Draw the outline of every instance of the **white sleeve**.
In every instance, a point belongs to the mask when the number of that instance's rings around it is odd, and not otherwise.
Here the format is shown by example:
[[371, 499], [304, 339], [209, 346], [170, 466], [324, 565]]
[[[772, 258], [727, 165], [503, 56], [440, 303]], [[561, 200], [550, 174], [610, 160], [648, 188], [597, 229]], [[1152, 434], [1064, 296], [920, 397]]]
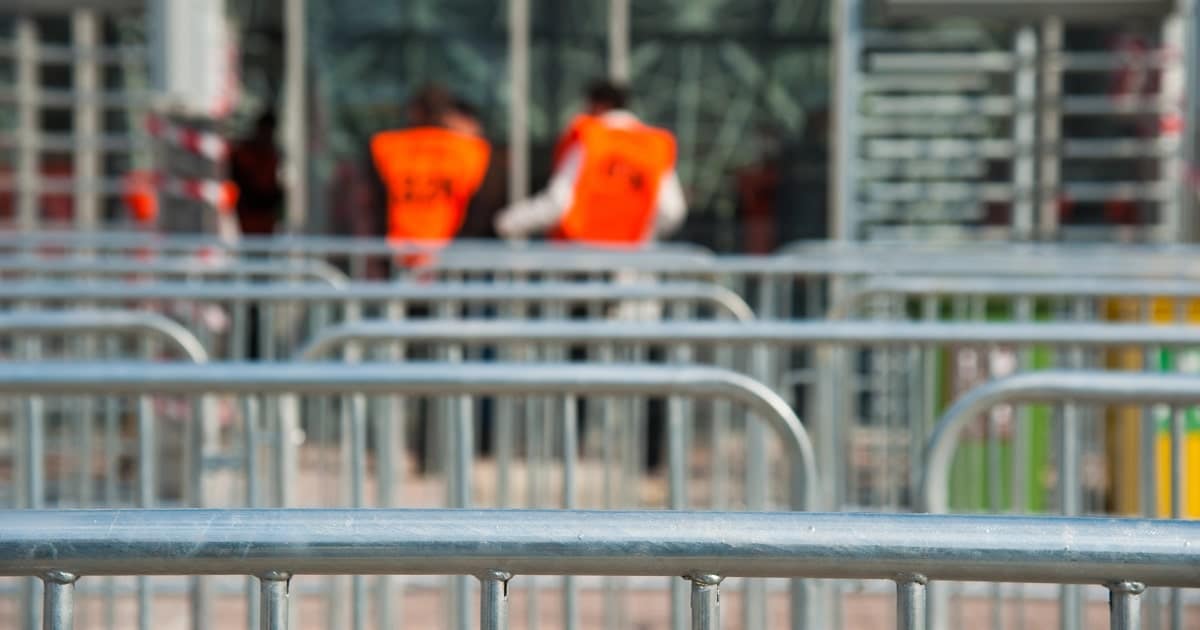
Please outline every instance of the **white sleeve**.
[[687, 213], [686, 202], [681, 183], [675, 168], [671, 170], [664, 178], [657, 193], [655, 223], [655, 236], [659, 237], [668, 235], [674, 232], [682, 225]]
[[498, 234], [506, 238], [520, 238], [550, 229], [558, 224], [569, 209], [573, 201], [575, 185], [583, 162], [583, 150], [579, 144], [568, 150], [545, 190], [539, 194], [525, 200], [516, 202], [502, 210], [496, 217], [495, 227]]

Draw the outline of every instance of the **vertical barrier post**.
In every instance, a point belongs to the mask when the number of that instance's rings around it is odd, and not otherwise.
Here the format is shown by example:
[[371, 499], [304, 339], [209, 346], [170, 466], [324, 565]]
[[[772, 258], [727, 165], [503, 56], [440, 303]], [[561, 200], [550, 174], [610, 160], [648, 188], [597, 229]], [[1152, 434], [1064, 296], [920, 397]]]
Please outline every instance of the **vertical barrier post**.
[[1141, 626], [1141, 595], [1146, 588], [1142, 583], [1125, 581], [1108, 585], [1110, 593], [1110, 630], [1139, 630]]
[[[687, 472], [684, 438], [684, 422], [681, 398], [673, 395], [668, 401], [668, 416], [667, 435], [668, 445], [669, 507], [674, 510], [686, 509], [687, 505], [686, 486], [685, 479]], [[687, 605], [688, 592], [685, 584], [674, 579], [671, 583], [671, 627], [675, 630], [686, 630], [686, 617], [684, 611]]]
[[[746, 437], [746, 509], [753, 511], [764, 511], [767, 507], [769, 474], [768, 463], [768, 442], [764, 420], [755, 415], [747, 416]], [[744, 583], [744, 627], [748, 630], [761, 630], [766, 627], [766, 583], [760, 579], [746, 579]], [[760, 344], [751, 349], [752, 375], [761, 382], [771, 384], [771, 356], [767, 347]], [[761, 313], [774, 313], [774, 300], [764, 300], [759, 306]], [[772, 295], [775, 287], [764, 278], [761, 287], [764, 295]]]
[[507, 596], [508, 582], [513, 574], [502, 571], [491, 571], [479, 577], [481, 587], [480, 630], [508, 630], [508, 600]]
[[43, 630], [72, 630], [74, 613], [74, 585], [78, 577], [71, 573], [60, 571], [51, 571], [44, 577], [43, 622]]
[[289, 598], [289, 586], [291, 575], [285, 572], [278, 572], [272, 571], [259, 576], [261, 609], [260, 614], [261, 630], [287, 630], [288, 626]]
[[[1185, 424], [1186, 410], [1171, 408], [1171, 457], [1170, 468], [1171, 482], [1170, 486], [1171, 512], [1171, 519], [1182, 519], [1184, 514], [1183, 506], [1186, 495], [1185, 490], [1185, 451], [1186, 445]], [[1183, 606], [1181, 589], [1172, 588], [1170, 592], [1169, 626], [1170, 630], [1183, 630]]]
[[926, 630], [927, 623], [926, 612], [926, 589], [927, 581], [925, 576], [914, 574], [900, 576], [896, 579], [897, 593], [897, 630]]
[[[577, 507], [577, 464], [579, 444], [578, 429], [577, 398], [571, 394], [564, 397], [563, 418], [563, 444], [564, 469], [563, 476], [563, 509], [573, 509]], [[563, 577], [563, 611], [564, 629], [571, 630], [578, 628], [578, 598], [575, 576], [568, 575]]]
[[698, 574], [690, 577], [691, 585], [691, 630], [720, 630], [720, 612], [719, 585], [722, 579], [720, 576], [711, 574]]

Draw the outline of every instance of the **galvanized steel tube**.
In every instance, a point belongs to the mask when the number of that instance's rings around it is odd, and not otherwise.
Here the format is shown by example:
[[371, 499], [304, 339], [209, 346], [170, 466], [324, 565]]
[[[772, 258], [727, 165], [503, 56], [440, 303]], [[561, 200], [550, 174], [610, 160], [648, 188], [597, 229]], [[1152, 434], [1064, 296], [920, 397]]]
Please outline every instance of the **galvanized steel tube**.
[[1200, 522], [1133, 519], [936, 515], [920, 514], [720, 513], [660, 511], [613, 512], [510, 510], [119, 510], [0, 511], [0, 575], [39, 576], [55, 570], [87, 575], [172, 574], [264, 574], [273, 570], [297, 574], [440, 574], [481, 575], [496, 568], [522, 575], [569, 574], [647, 576], [691, 575], [699, 565], [727, 577], [807, 577], [841, 579], [895, 579], [897, 575], [920, 574], [931, 580], [1073, 583], [1108, 583], [1116, 574], [1154, 586], [1200, 587]]
[[[252, 302], [318, 302], [326, 300], [433, 302], [452, 300], [467, 303], [513, 303], [554, 301], [571, 302], [601, 302], [609, 300], [643, 299], [704, 302], [713, 306], [739, 321], [754, 320], [754, 313], [742, 298], [727, 288], [703, 282], [681, 282], [626, 284], [562, 282], [534, 283], [469, 283], [443, 282], [435, 284], [358, 282], [330, 286], [319, 284], [288, 283], [263, 285], [240, 283], [189, 283], [165, 281], [146, 283], [44, 281], [30, 280], [0, 284], [0, 300], [59, 300], [113, 302], [124, 304], [138, 300], [163, 299], [185, 299], [205, 301]], [[235, 330], [241, 320], [235, 317]]]
[[1166, 404], [1176, 406], [1200, 404], [1200, 376], [1180, 374], [1148, 373], [1128, 373], [1080, 370], [1076, 371], [1049, 371], [1026, 373], [995, 380], [971, 390], [957, 400], [942, 416], [926, 448], [925, 468], [921, 486], [921, 507], [927, 512], [944, 512], [948, 507], [947, 485], [950, 463], [957, 445], [957, 437], [970, 421], [996, 405], [1010, 403], [1052, 402], [1069, 400], [1079, 403], [1124, 404]]
[[698, 574], [690, 577], [691, 587], [691, 630], [720, 630], [720, 610], [719, 587], [721, 580], [720, 576], [709, 574]]
[[479, 577], [481, 587], [480, 630], [508, 630], [508, 600], [507, 596], [508, 582], [513, 575], [504, 571], [492, 571], [483, 572]]
[[258, 577], [260, 585], [260, 624], [261, 630], [287, 630], [288, 626], [290, 573], [275, 571], [270, 571], [262, 574]]
[[897, 595], [897, 630], [926, 630], [926, 578], [918, 574], [905, 574], [896, 579]]
[[0, 314], [0, 335], [47, 335], [56, 334], [113, 333], [145, 335], [154, 335], [169, 343], [187, 359], [194, 363], [201, 363], [208, 360], [208, 353], [193, 333], [174, 321], [160, 314], [142, 311], [106, 310], [76, 310], [70, 311], [48, 310], [18, 310]]
[[77, 579], [75, 574], [59, 570], [50, 570], [43, 576], [44, 590], [43, 626], [44, 630], [72, 630], [74, 621], [74, 585]]
[[0, 257], [0, 272], [29, 274], [35, 276], [66, 274], [78, 274], [84, 276], [105, 276], [129, 274], [155, 276], [175, 276], [266, 277], [279, 278], [304, 277], [333, 286], [340, 286], [349, 280], [346, 276], [324, 261], [305, 259], [288, 261], [284, 264], [258, 261], [209, 262], [188, 258], [154, 259], [147, 261], [119, 258], [111, 259], [58, 258], [25, 256], [20, 257]]
[[1123, 581], [1114, 583], [1108, 585], [1110, 596], [1110, 630], [1139, 630], [1141, 626], [1141, 596], [1145, 589], [1145, 585], [1138, 582]]
[[363, 321], [332, 326], [319, 332], [296, 356], [311, 360], [329, 353], [339, 345], [354, 341], [406, 340], [411, 342], [614, 343], [667, 344], [690, 343], [712, 345], [728, 344], [743, 345], [756, 343], [786, 346], [831, 344], [861, 347], [909, 347], [917, 345], [1011, 344], [1095, 348], [1129, 345], [1160, 345], [1166, 347], [1200, 346], [1200, 328], [1192, 326], [1164, 326], [1133, 324], [1069, 323], [974, 323], [877, 321], [729, 322], [680, 322], [468, 321]]

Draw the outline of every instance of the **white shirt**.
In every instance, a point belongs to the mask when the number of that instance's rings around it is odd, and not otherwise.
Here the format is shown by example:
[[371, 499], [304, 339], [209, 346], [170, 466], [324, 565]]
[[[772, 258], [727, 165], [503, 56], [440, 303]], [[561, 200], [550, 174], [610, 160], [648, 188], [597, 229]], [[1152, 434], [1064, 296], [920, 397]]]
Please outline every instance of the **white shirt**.
[[[575, 187], [584, 159], [584, 146], [576, 142], [568, 148], [545, 190], [529, 199], [517, 202], [502, 210], [497, 216], [495, 226], [498, 233], [505, 238], [522, 238], [557, 226], [572, 206]], [[687, 212], [685, 197], [676, 171], [673, 166], [661, 181], [657, 194], [655, 209], [655, 223], [652, 237], [664, 236], [676, 230], [682, 224]], [[614, 127], [630, 127], [640, 123], [635, 115], [625, 110], [613, 110], [603, 114], [598, 118], [606, 125]]]

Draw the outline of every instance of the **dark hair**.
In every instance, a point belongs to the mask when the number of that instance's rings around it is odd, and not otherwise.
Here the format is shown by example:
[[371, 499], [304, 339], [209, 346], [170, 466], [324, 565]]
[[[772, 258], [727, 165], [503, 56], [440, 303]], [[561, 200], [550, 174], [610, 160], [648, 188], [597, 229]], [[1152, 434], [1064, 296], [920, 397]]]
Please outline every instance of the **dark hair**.
[[474, 104], [460, 97], [454, 97], [452, 104], [452, 108], [456, 113], [475, 119], [479, 119], [479, 110]]
[[268, 109], [261, 112], [255, 121], [255, 129], [267, 129], [274, 130], [277, 126], [277, 118], [273, 111]]
[[604, 107], [612, 109], [622, 109], [627, 106], [629, 99], [629, 89], [624, 85], [608, 80], [596, 80], [588, 85], [586, 92], [587, 100], [590, 105]]
[[440, 86], [430, 84], [417, 91], [409, 101], [407, 111], [410, 124], [419, 126], [434, 125], [439, 124], [445, 114], [454, 107], [454, 97], [445, 89]]

